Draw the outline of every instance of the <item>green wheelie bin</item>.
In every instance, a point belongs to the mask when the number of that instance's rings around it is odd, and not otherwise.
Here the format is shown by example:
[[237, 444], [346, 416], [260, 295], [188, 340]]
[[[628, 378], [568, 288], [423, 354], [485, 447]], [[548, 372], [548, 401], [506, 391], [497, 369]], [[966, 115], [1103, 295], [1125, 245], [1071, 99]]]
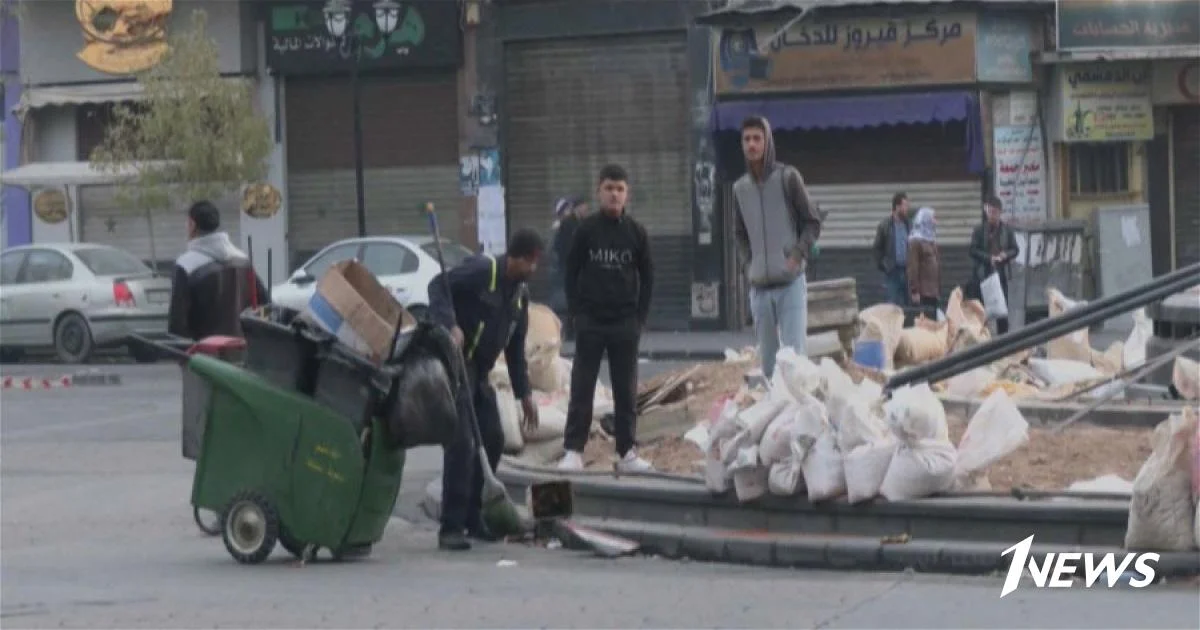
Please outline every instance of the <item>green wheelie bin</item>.
[[327, 548], [337, 559], [380, 541], [399, 493], [406, 451], [388, 448], [387, 424], [374, 418], [361, 433], [340, 413], [301, 393], [282, 388], [249, 371], [211, 356], [195, 355], [187, 361], [187, 370], [208, 387], [202, 442], [194, 476], [191, 500], [194, 506], [219, 513], [221, 532], [227, 550], [239, 563], [260, 563], [270, 555], [277, 542], [297, 557], [311, 558], [318, 548]]

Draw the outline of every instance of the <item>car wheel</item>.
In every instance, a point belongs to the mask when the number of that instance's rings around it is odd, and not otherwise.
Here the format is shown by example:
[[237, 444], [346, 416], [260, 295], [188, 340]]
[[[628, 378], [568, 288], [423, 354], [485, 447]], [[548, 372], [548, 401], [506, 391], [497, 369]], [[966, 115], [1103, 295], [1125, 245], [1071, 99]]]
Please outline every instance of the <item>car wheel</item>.
[[54, 348], [59, 360], [65, 363], [86, 363], [92, 356], [94, 349], [94, 343], [88, 322], [83, 316], [77, 313], [68, 313], [61, 317], [55, 328], [54, 335]]

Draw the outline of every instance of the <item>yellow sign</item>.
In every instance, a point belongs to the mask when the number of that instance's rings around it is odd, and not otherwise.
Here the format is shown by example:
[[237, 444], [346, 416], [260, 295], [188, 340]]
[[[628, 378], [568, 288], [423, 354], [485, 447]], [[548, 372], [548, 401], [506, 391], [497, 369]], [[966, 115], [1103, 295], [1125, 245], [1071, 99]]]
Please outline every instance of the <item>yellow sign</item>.
[[44, 222], [52, 225], [62, 223], [69, 215], [67, 197], [61, 190], [45, 189], [37, 192], [33, 197], [32, 203], [34, 214]]
[[777, 22], [746, 28], [724, 28], [715, 49], [715, 91], [719, 94], [828, 91], [849, 88], [878, 88], [912, 85], [961, 84], [975, 82], [976, 17], [969, 14], [939, 14], [893, 18], [832, 18], [824, 20], [804, 20], [780, 33], [783, 23]]
[[76, 56], [91, 68], [108, 74], [127, 75], [145, 70], [157, 64], [168, 49], [166, 38], [167, 23], [173, 8], [173, 0], [76, 0], [75, 7], [77, 19], [82, 29], [84, 45]]
[[1059, 67], [1063, 133], [1064, 142], [1102, 142], [1150, 140], [1154, 137], [1153, 109], [1151, 95], [1152, 80], [1149, 64], [1136, 62], [1124, 63], [1107, 62], [1094, 64], [1066, 64]]
[[281, 192], [269, 183], [261, 182], [256, 184], [246, 186], [243, 192], [242, 203], [242, 211], [247, 215], [253, 218], [264, 219], [274, 216], [279, 210], [281, 206]]

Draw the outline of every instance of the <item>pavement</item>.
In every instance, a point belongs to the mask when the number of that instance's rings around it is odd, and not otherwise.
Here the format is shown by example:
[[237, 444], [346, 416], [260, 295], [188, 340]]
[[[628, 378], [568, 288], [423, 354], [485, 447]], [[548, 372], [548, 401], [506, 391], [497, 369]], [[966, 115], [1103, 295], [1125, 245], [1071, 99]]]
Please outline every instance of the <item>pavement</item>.
[[[188, 500], [193, 464], [179, 457], [179, 370], [171, 365], [144, 366], [118, 365], [123, 385], [0, 393], [0, 585], [0, 624], [6, 628], [279, 627], [512, 627], [1061, 628], [1194, 628], [1200, 626], [1195, 582], [1173, 582], [1146, 589], [1038, 590], [1024, 587], [1000, 601], [1001, 577], [946, 577], [909, 573], [878, 574], [768, 569], [637, 557], [606, 561], [569, 551], [510, 544], [483, 545], [466, 554], [436, 552], [433, 525], [419, 516], [418, 498], [440, 467], [440, 453], [431, 448], [411, 452], [397, 515], [370, 560], [352, 563], [319, 562], [298, 568], [279, 551], [263, 566], [236, 565], [217, 538], [202, 536], [192, 522]], [[22, 372], [53, 369], [22, 365]]]

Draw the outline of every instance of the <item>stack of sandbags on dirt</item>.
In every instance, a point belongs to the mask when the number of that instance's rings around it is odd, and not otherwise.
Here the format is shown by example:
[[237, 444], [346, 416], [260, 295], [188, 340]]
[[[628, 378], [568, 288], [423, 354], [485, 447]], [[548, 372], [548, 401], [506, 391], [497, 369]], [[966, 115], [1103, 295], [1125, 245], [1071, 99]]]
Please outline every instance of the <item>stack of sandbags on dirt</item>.
[[1126, 548], [1137, 550], [1184, 551], [1200, 546], [1200, 446], [1200, 428], [1196, 408], [1188, 407], [1156, 426], [1152, 437], [1153, 449], [1134, 480], [1125, 543]]

